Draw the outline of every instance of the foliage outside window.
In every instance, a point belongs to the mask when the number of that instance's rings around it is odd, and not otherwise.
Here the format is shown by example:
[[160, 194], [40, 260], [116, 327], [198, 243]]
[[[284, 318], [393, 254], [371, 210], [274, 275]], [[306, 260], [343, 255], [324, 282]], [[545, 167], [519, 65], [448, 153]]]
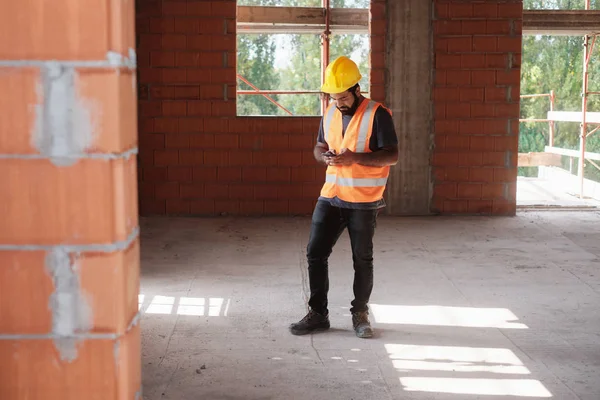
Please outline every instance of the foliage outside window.
[[[267, 33], [247, 33], [237, 35], [237, 73], [260, 90], [295, 91], [319, 91], [321, 84], [321, 40], [320, 35], [313, 33], [279, 34]], [[370, 43], [368, 34], [341, 34], [331, 33], [330, 38], [330, 61], [341, 55], [349, 55], [358, 65], [364, 78], [360, 83], [363, 92], [368, 92], [369, 60]], [[268, 94], [271, 98], [297, 116], [321, 115], [319, 92], [310, 94]], [[285, 116], [290, 115], [262, 95], [246, 95], [238, 94], [237, 99], [237, 115]], [[237, 5], [250, 6], [322, 7], [321, 0], [239, 0]], [[331, 0], [331, 7], [358, 8], [368, 8], [370, 0]], [[238, 78], [238, 90], [252, 90], [254, 89]]]
[[[554, 90], [556, 98], [555, 111], [581, 111], [582, 103], [581, 95], [583, 79], [583, 36], [573, 36], [527, 35], [523, 37], [523, 56], [521, 74], [521, 94], [546, 94]], [[549, 137], [549, 125], [545, 123], [522, 122], [520, 125], [519, 152], [543, 152]], [[569, 149], [579, 149], [580, 124], [576, 122], [555, 122], [554, 146]], [[524, 5], [525, 9], [544, 9], [579, 10], [584, 9], [585, 0], [525, 0]], [[545, 118], [549, 109], [549, 98], [527, 98], [521, 100], [521, 119], [539, 118]], [[600, 91], [600, 42], [598, 41], [589, 65], [589, 91]], [[596, 133], [588, 137], [585, 151], [600, 152], [600, 134]], [[600, 112], [600, 96], [591, 94], [588, 98], [588, 112]], [[585, 167], [585, 177], [600, 182], [600, 172], [592, 164]], [[538, 167], [519, 167], [519, 176], [537, 176]], [[591, 0], [592, 9], [600, 10], [600, 0]], [[563, 157], [564, 168], [569, 169], [568, 157]], [[574, 173], [576, 173], [578, 159], [574, 159]]]

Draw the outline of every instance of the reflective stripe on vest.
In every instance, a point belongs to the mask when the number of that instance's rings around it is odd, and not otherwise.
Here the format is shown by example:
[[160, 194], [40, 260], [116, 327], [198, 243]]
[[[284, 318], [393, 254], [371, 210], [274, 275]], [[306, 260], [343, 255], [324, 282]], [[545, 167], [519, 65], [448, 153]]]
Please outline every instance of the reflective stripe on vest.
[[[364, 99], [368, 102], [363, 114], [359, 129], [355, 153], [365, 153], [367, 137], [370, 129], [370, 125], [372, 114], [377, 104], [376, 102], [366, 99]], [[331, 124], [334, 114], [337, 109], [333, 104], [327, 111], [323, 124], [325, 141], [328, 141]]]
[[377, 187], [386, 185], [387, 181], [387, 178], [349, 178], [337, 177], [336, 175], [326, 174], [326, 183], [333, 183], [339, 186], [346, 187]]

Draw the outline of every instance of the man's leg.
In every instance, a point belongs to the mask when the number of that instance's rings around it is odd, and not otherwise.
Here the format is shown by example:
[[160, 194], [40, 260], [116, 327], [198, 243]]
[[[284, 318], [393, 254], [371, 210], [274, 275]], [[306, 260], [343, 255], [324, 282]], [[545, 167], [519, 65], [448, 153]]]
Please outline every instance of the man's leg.
[[371, 337], [373, 333], [368, 318], [368, 304], [373, 288], [373, 241], [376, 225], [378, 210], [348, 210], [348, 229], [351, 241], [353, 255], [354, 277], [354, 283], [353, 287], [354, 295], [354, 299], [351, 304], [352, 306], [350, 310], [353, 316], [353, 323], [357, 336], [362, 337]]
[[329, 289], [328, 260], [334, 246], [345, 227], [345, 223], [340, 212], [339, 208], [331, 206], [327, 201], [318, 201], [313, 214], [307, 250], [307, 257], [310, 292], [309, 307], [309, 314], [297, 323], [291, 325], [290, 330], [295, 334], [306, 334], [318, 329], [325, 329], [329, 327], [328, 312], [328, 293]]

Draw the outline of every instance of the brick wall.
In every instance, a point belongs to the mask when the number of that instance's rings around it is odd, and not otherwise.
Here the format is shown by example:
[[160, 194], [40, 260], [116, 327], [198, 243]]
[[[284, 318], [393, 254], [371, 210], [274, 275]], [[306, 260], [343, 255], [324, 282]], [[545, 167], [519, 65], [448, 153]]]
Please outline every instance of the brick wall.
[[434, 34], [435, 62], [434, 116], [435, 149], [432, 159], [434, 178], [433, 211], [449, 214], [455, 213], [509, 215], [515, 214], [518, 146], [521, 42], [522, 28], [522, 1], [518, 0], [435, 0]]
[[[324, 178], [324, 168], [317, 166], [312, 154], [320, 119], [315, 117], [236, 117], [235, 95], [236, 85], [236, 2], [232, 0], [208, 1], [170, 1], [138, 0], [136, 6], [137, 53], [139, 74], [140, 206], [142, 215], [159, 214], [209, 215], [214, 214], [269, 215], [310, 214]], [[379, 100], [384, 99], [385, 0], [373, 0], [373, 50], [372, 97]]]

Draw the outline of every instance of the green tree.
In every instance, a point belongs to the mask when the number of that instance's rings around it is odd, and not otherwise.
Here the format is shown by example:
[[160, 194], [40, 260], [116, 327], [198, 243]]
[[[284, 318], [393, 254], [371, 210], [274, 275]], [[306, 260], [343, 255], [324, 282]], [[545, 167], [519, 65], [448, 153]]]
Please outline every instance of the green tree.
[[[521, 90], [521, 94], [536, 94], [549, 93], [554, 90], [556, 98], [555, 111], [581, 111], [581, 103], [583, 56], [583, 36], [559, 36], [538, 35], [523, 37], [523, 52]], [[521, 123], [519, 146], [519, 152], [530, 152], [543, 151], [544, 146], [548, 144], [549, 125], [545, 123], [527, 123]], [[578, 123], [556, 122], [554, 146], [569, 149], [579, 149], [580, 127]], [[584, 9], [584, 0], [525, 0], [524, 8], [529, 9]], [[549, 102], [547, 98], [521, 99], [521, 118], [546, 118], [546, 114], [549, 110]], [[600, 59], [597, 47], [590, 63], [590, 91], [598, 91], [600, 87]], [[586, 146], [588, 151], [600, 152], [600, 139], [596, 136], [590, 136]], [[589, 96], [588, 111], [600, 111], [600, 96]], [[589, 164], [586, 168], [586, 177], [600, 181], [600, 172]], [[520, 168], [520, 175], [537, 175], [537, 168]], [[600, 0], [592, 0], [592, 9], [600, 9]], [[568, 157], [564, 157], [563, 164], [565, 168], [569, 162]]]

